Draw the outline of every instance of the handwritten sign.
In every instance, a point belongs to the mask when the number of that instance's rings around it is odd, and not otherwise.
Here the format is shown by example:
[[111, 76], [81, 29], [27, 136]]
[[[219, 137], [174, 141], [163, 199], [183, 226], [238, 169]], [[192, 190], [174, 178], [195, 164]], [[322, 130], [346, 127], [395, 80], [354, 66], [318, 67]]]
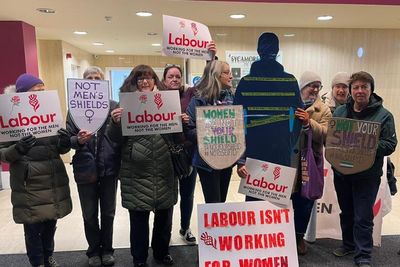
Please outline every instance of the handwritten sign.
[[176, 89], [169, 91], [145, 92], [120, 93], [120, 104], [124, 111], [121, 118], [122, 132], [124, 136], [158, 134], [178, 132], [182, 132], [181, 106], [180, 105], [179, 93]]
[[71, 113], [74, 124], [80, 129], [84, 129], [94, 133], [100, 128], [107, 119], [110, 107], [109, 100], [109, 81], [100, 80], [67, 79], [68, 97], [68, 104], [69, 112]]
[[216, 266], [223, 267], [254, 266], [289, 267], [294, 267], [298, 266], [298, 262], [295, 237], [293, 211], [286, 208], [280, 208], [266, 201], [255, 201], [253, 202], [229, 203], [222, 203], [198, 205], [199, 257], [199, 267], [211, 267]]
[[242, 106], [205, 106], [196, 108], [196, 124], [199, 153], [203, 160], [210, 166], [215, 169], [223, 169], [231, 166], [238, 160], [245, 150], [245, 143], [243, 119], [243, 110]]
[[0, 142], [14, 141], [19, 140], [24, 136], [33, 135], [36, 137], [44, 137], [57, 135], [57, 130], [61, 128], [63, 121], [58, 95], [56, 91], [43, 91], [41, 92], [33, 92], [6, 94], [0, 95]]
[[380, 123], [376, 122], [356, 120], [344, 118], [332, 118], [329, 123], [328, 132], [326, 142], [325, 157], [336, 170], [345, 175], [350, 174], [358, 173], [368, 169], [372, 166], [375, 160], [376, 151], [379, 139], [380, 131]]
[[290, 198], [294, 181], [296, 177], [296, 169], [250, 158], [246, 158], [246, 168], [249, 174], [245, 179], [241, 179], [239, 189], [239, 193], [254, 197], [260, 199], [267, 200], [280, 206], [288, 207], [290, 203]]
[[207, 26], [198, 22], [177, 17], [163, 15], [163, 53], [167, 56], [171, 56], [187, 58], [210, 60], [211, 56], [208, 52], [207, 46], [212, 39], [209, 30]]

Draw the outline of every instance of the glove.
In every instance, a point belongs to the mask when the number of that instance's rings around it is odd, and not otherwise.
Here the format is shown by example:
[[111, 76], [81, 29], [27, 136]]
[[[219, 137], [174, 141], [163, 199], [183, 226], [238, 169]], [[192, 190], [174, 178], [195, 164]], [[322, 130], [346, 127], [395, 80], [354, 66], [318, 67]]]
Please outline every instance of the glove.
[[21, 155], [23, 155], [27, 154], [30, 149], [35, 145], [36, 141], [36, 137], [32, 135], [30, 135], [22, 138], [16, 143], [15, 148]]
[[59, 144], [58, 142], [59, 147], [69, 148], [71, 147], [70, 134], [66, 129], [62, 128], [61, 128], [57, 131], [59, 139]]

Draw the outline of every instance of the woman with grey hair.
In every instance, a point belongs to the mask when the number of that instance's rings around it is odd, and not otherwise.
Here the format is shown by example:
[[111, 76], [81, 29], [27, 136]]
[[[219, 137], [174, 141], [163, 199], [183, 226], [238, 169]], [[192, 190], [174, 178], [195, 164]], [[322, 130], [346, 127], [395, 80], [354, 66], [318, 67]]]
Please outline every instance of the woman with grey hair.
[[[85, 236], [89, 246], [86, 252], [88, 258], [88, 263], [90, 267], [110, 266], [114, 265], [115, 259], [113, 254], [114, 250], [112, 245], [113, 237], [113, 227], [116, 205], [117, 177], [119, 172], [120, 164], [120, 146], [109, 138], [106, 132], [106, 128], [110, 121], [110, 113], [107, 119], [95, 134], [84, 129], [80, 129], [74, 124], [70, 113], [67, 114], [67, 129], [71, 135], [71, 147], [76, 150], [72, 160], [74, 175], [77, 185], [84, 223]], [[83, 79], [98, 80], [104, 80], [104, 75], [102, 71], [99, 67], [92, 66], [86, 69], [83, 75]], [[110, 100], [110, 112], [118, 106], [117, 102]], [[100, 212], [100, 223], [99, 220], [99, 210]]]
[[[205, 68], [203, 75], [198, 85], [195, 86], [196, 92], [196, 96], [192, 98], [186, 112], [189, 116], [189, 122], [187, 136], [194, 144], [197, 144], [196, 115], [196, 106], [223, 105], [232, 105], [233, 101], [233, 94], [231, 90], [232, 82], [232, 74], [230, 70], [230, 66], [225, 62], [216, 60], [208, 63]], [[209, 166], [200, 156], [197, 145], [196, 145], [192, 164], [197, 168], [201, 183], [206, 204], [207, 203], [222, 203], [226, 200], [229, 184], [232, 172], [232, 166], [221, 170], [216, 170]]]

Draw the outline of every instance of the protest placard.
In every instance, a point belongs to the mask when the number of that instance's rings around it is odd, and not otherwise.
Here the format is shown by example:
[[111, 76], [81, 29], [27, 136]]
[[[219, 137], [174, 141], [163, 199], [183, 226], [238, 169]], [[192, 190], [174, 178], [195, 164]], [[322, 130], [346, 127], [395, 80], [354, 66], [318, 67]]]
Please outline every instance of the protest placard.
[[294, 267], [298, 266], [298, 261], [295, 237], [293, 213], [291, 209], [285, 208], [280, 208], [266, 201], [256, 201], [252, 202], [203, 204], [198, 206], [199, 256], [199, 267], [249, 267], [253, 266], [286, 267]]
[[164, 15], [163, 16], [163, 53], [168, 56], [198, 59], [210, 60], [211, 56], [208, 51], [207, 46], [212, 39], [209, 30], [207, 26], [198, 22], [182, 18]]
[[79, 129], [83, 129], [93, 133], [99, 129], [107, 119], [110, 107], [109, 100], [109, 82], [102, 80], [67, 79], [68, 99], [68, 107], [74, 123]]
[[39, 91], [37, 92], [33, 92], [6, 94], [0, 95], [0, 142], [13, 141], [20, 140], [23, 136], [33, 135], [38, 138], [43, 137], [57, 135], [57, 131], [61, 128], [63, 120], [58, 95], [56, 91]]
[[249, 174], [245, 179], [241, 179], [238, 192], [252, 197], [269, 201], [280, 206], [288, 207], [290, 204], [290, 198], [294, 181], [296, 177], [296, 169], [289, 167], [249, 158], [246, 158], [246, 168]]
[[325, 157], [328, 161], [336, 170], [345, 175], [350, 174], [358, 173], [368, 169], [372, 166], [375, 160], [376, 151], [379, 139], [380, 131], [380, 123], [376, 122], [357, 120], [342, 118], [332, 118], [329, 122], [328, 131], [326, 141]]
[[182, 132], [181, 108], [178, 90], [173, 90], [169, 91], [143, 92], [120, 93], [120, 106], [124, 109], [121, 120], [122, 132], [124, 136], [138, 135], [161, 134], [167, 133]]
[[245, 143], [243, 119], [243, 107], [238, 105], [231, 106], [210, 106], [196, 107], [196, 121], [197, 137], [199, 153], [203, 160], [210, 166], [215, 169], [223, 169], [232, 166], [238, 160], [245, 150]]

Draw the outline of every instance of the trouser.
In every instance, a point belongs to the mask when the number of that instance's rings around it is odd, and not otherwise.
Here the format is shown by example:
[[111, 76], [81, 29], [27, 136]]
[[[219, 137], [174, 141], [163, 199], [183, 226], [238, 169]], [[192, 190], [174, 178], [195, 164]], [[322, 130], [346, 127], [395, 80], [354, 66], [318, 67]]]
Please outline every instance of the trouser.
[[226, 200], [229, 184], [231, 177], [232, 171], [232, 167], [230, 167], [225, 169], [208, 171], [199, 168], [198, 171], [205, 201], [207, 203], [224, 203]]
[[24, 224], [24, 229], [26, 249], [29, 260], [32, 266], [37, 267], [35, 266], [43, 265], [47, 262], [49, 257], [52, 256], [54, 249], [54, 237], [56, 229], [57, 220], [49, 220], [44, 222], [29, 224]]
[[[113, 227], [116, 205], [117, 177], [108, 176], [106, 177], [99, 177], [98, 182], [94, 183], [77, 185], [84, 222], [85, 235], [89, 246], [86, 253], [88, 257], [99, 256], [103, 254], [113, 253], [112, 241], [113, 239]], [[100, 205], [100, 217], [101, 221], [99, 226], [99, 203]]]
[[[149, 239], [149, 219], [150, 211], [139, 211], [129, 210], [130, 218], [130, 231], [131, 253], [134, 263], [145, 263], [148, 257]], [[155, 212], [151, 245], [153, 252], [154, 259], [162, 260], [169, 252], [169, 244], [171, 236], [172, 224], [173, 207], [167, 208], [169, 209], [155, 210]]]
[[301, 234], [299, 235], [304, 236], [305, 233], [310, 219], [312, 209], [315, 202], [315, 200], [312, 200], [302, 197], [300, 192], [296, 192], [292, 194], [292, 200], [294, 212], [294, 216], [295, 230], [296, 234]]
[[184, 177], [184, 178], [180, 180], [179, 185], [180, 197], [181, 225], [181, 229], [186, 230], [190, 227], [190, 223], [193, 207], [194, 195], [195, 187], [196, 183], [197, 171], [195, 167], [193, 167], [193, 171], [192, 172], [188, 177]]
[[370, 177], [363, 179], [352, 179], [351, 175], [343, 176], [338, 176], [334, 175], [334, 183], [339, 205], [341, 210], [340, 221], [342, 232], [342, 240], [344, 248], [355, 249], [355, 254], [354, 259], [355, 263], [370, 262], [373, 245], [373, 239], [372, 235], [373, 231], [373, 220], [374, 216], [373, 211], [373, 206], [375, 202], [380, 183], [380, 177]]

